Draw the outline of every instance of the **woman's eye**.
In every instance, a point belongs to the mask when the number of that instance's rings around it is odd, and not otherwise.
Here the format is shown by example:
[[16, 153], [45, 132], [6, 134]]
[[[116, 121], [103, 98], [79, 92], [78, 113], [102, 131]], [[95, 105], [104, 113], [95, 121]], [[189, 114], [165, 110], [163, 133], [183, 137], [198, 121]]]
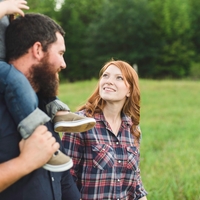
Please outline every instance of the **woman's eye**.
[[123, 80], [123, 77], [121, 76], [117, 76], [118, 81], [119, 80]]
[[107, 77], [108, 75], [107, 74], [103, 74], [102, 77]]

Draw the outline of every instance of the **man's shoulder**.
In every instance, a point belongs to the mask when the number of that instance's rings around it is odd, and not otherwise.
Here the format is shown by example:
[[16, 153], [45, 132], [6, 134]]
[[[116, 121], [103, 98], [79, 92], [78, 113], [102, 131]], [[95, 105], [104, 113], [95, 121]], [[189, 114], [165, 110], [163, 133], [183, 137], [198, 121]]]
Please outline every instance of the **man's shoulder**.
[[6, 75], [4, 74], [9, 72], [7, 71], [10, 71], [11, 68], [14, 68], [14, 66], [4, 61], [0, 61], [0, 75], [2, 76]]

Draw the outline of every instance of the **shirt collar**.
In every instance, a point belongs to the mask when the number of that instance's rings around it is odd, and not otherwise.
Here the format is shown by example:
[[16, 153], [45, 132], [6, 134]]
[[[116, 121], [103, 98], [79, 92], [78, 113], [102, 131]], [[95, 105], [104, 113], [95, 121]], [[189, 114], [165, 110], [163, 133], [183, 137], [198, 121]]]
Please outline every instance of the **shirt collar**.
[[[132, 122], [131, 118], [123, 113], [121, 114], [122, 118], [122, 124], [126, 126], [132, 126], [133, 122]], [[100, 113], [95, 113], [94, 116], [95, 120], [98, 121], [104, 121], [102, 122], [107, 123], [105, 118], [102, 112]]]

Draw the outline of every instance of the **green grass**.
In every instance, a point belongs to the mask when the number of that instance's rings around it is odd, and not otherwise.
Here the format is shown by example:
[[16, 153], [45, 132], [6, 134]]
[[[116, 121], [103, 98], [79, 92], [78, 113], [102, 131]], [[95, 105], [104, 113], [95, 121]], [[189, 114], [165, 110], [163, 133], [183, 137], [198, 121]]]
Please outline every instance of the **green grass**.
[[92, 80], [90, 81], [86, 81], [71, 83], [64, 83], [60, 84], [59, 91], [59, 98], [68, 105], [71, 110], [72, 111], [76, 111], [80, 105], [82, 105], [86, 102], [87, 98], [91, 95], [95, 88], [97, 84], [97, 82], [96, 80]]
[[[140, 123], [142, 131], [141, 152], [141, 162], [140, 164], [143, 183], [148, 193], [148, 200], [200, 200], [200, 114], [200, 82], [194, 81], [171, 81], [166, 80], [162, 81], [148, 80], [140, 80], [141, 96], [141, 123]], [[60, 99], [67, 103], [71, 110], [75, 111], [77, 107], [84, 103], [94, 89], [97, 83], [96, 79], [91, 81], [87, 81], [63, 84], [60, 87]]]

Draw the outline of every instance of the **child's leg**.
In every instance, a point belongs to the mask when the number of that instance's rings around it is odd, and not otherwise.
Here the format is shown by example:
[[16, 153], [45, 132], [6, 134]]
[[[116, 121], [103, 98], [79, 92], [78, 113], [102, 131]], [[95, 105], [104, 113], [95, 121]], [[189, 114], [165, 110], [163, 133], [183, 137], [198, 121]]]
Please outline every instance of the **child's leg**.
[[49, 116], [51, 116], [51, 118], [54, 123], [54, 130], [57, 132], [84, 132], [94, 127], [94, 126], [96, 122], [94, 118], [92, 118], [81, 116], [71, 112], [69, 112], [69, 107], [58, 99], [55, 100], [47, 104], [46, 108]]
[[[19, 123], [18, 128], [20, 133], [24, 139], [30, 136], [34, 130], [38, 125], [43, 124], [49, 121], [51, 119], [47, 115], [38, 108], [37, 109], [38, 104], [38, 100], [36, 95], [29, 82], [23, 74], [17, 70], [12, 66], [4, 62], [0, 62], [0, 94], [5, 96], [5, 100], [10, 113], [17, 124]], [[47, 164], [43, 166], [45, 169], [56, 172], [59, 172], [67, 170], [71, 168], [73, 164], [71, 158], [67, 156], [63, 153], [57, 150]]]
[[29, 82], [23, 74], [17, 70], [12, 66], [4, 62], [0, 62], [0, 82], [1, 88], [0, 92], [3, 93], [8, 109], [14, 120], [18, 126], [18, 130], [23, 138], [26, 138], [30, 136], [35, 129], [36, 127], [49, 121], [50, 119], [46, 114], [36, 107], [38, 107], [38, 99]]
[[56, 97], [56, 99], [52, 101], [46, 105], [46, 109], [49, 116], [50, 116], [52, 120], [52, 122], [54, 118], [59, 111], [65, 111], [66, 113], [70, 112], [70, 111], [69, 107], [58, 99]]

